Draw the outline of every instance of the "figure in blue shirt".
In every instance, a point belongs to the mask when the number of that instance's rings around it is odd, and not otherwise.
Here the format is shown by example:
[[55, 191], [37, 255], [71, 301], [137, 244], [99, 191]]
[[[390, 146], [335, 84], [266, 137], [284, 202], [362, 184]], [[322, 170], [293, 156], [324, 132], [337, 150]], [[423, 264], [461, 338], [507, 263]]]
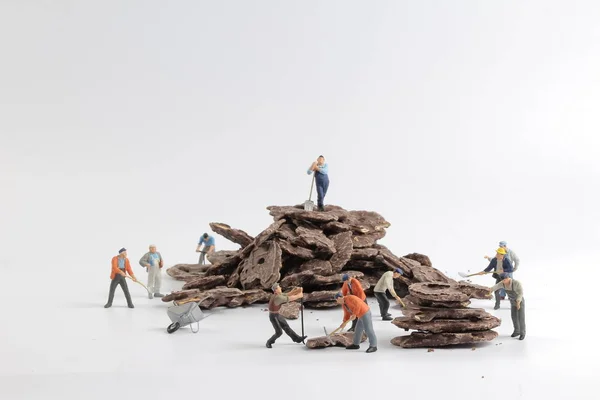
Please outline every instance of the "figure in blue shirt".
[[[196, 252], [200, 252], [199, 264], [204, 265], [205, 261], [206, 254], [211, 254], [215, 249], [215, 240], [213, 236], [209, 236], [206, 232], [200, 238], [197, 247]], [[201, 247], [204, 243], [204, 247], [201, 251]]]
[[307, 170], [307, 174], [311, 174], [314, 173], [317, 190], [317, 205], [319, 211], [325, 211], [324, 206], [324, 199], [327, 192], [329, 186], [328, 165], [325, 161], [324, 156], [320, 155], [316, 161], [312, 163], [311, 167]]

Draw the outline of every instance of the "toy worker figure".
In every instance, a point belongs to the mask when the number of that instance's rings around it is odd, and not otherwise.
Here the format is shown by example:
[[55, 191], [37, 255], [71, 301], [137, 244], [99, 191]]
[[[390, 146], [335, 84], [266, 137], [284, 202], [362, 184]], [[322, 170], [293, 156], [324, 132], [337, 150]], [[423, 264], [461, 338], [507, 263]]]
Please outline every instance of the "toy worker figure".
[[396, 299], [396, 301], [404, 306], [404, 304], [399, 296], [395, 293], [393, 280], [398, 278], [403, 274], [401, 269], [397, 268], [393, 271], [388, 271], [384, 273], [377, 283], [374, 289], [374, 294], [379, 304], [382, 320], [387, 321], [392, 320], [391, 314], [388, 313], [390, 303], [388, 299], [387, 300], [386, 290], [390, 292]]
[[[201, 252], [199, 259], [199, 264], [204, 265], [205, 263], [205, 256], [215, 251], [215, 240], [213, 236], [209, 236], [208, 233], [204, 233], [200, 238], [197, 247], [196, 252]], [[205, 247], [201, 250], [202, 243]]]
[[[491, 260], [489, 266], [484, 270], [475, 275], [482, 275], [487, 272], [494, 270], [494, 274], [491, 276], [496, 279], [496, 283], [501, 281], [500, 275], [503, 273], [512, 274], [513, 270], [512, 264], [510, 262], [506, 257], [505, 259], [506, 251], [504, 248], [501, 247], [497, 249], [496, 257]], [[494, 310], [500, 309], [500, 302], [502, 295], [501, 289], [494, 292], [495, 298], [495, 303]]]
[[108, 308], [112, 306], [115, 290], [118, 284], [120, 285], [125, 295], [129, 308], [134, 308], [126, 281], [126, 272], [131, 277], [134, 282], [138, 282], [132, 271], [127, 255], [127, 251], [124, 247], [119, 250], [119, 255], [113, 257], [111, 262], [112, 266], [110, 277], [112, 281], [111, 282], [108, 301], [104, 308]]
[[272, 344], [281, 336], [283, 330], [295, 343], [300, 343], [308, 336], [301, 336], [295, 333], [288, 324], [285, 318], [278, 313], [282, 305], [282, 304], [299, 299], [303, 297], [303, 288], [296, 288], [284, 295], [281, 288], [277, 282], [271, 286], [274, 294], [270, 299], [268, 306], [269, 312], [269, 318], [275, 330], [275, 334], [267, 341], [266, 346], [268, 348], [272, 348]]
[[[506, 251], [505, 259], [508, 259], [509, 263], [513, 266], [513, 272], [509, 273], [508, 274], [512, 279], [513, 273], [517, 271], [520, 263], [520, 260], [516, 254], [513, 250], [508, 248], [506, 241], [500, 241], [498, 246]], [[500, 299], [503, 300], [505, 299], [505, 292], [502, 288], [500, 291]], [[484, 257], [489, 261], [491, 261], [491, 258], [487, 256]]]
[[[360, 282], [355, 278], [351, 277], [347, 274], [343, 274], [342, 278], [343, 284], [341, 291], [342, 295], [346, 296], [350, 294], [354, 295], [362, 300], [367, 304], [366, 296]], [[348, 332], [354, 332], [358, 319], [352, 319], [352, 325]]]
[[324, 206], [324, 200], [329, 186], [328, 165], [325, 161], [325, 159], [321, 154], [315, 162], [314, 161], [307, 171], [307, 174], [311, 175], [314, 171], [315, 180], [317, 188], [317, 205], [319, 211], [325, 211]]
[[[499, 247], [505, 249], [506, 253], [505, 259], [506, 257], [513, 266], [513, 272], [516, 272], [519, 267], [520, 263], [520, 260], [516, 253], [511, 249], [510, 250], [507, 246], [507, 242], [505, 241], [500, 241], [499, 243]], [[489, 261], [491, 261], [491, 258], [487, 256], [484, 257]], [[512, 278], [512, 272], [509, 276]]]
[[504, 273], [500, 275], [500, 281], [489, 290], [495, 292], [502, 288], [506, 290], [511, 306], [511, 314], [514, 330], [511, 336], [512, 338], [519, 336], [519, 340], [524, 340], [526, 334], [525, 311], [525, 305], [523, 295], [523, 289], [521, 283], [513, 279], [508, 274]]
[[342, 330], [349, 321], [354, 319], [358, 319], [353, 338], [353, 344], [346, 347], [346, 349], [352, 350], [360, 348], [360, 341], [365, 330], [369, 341], [369, 347], [365, 352], [370, 353], [377, 351], [377, 339], [373, 329], [372, 318], [369, 306], [362, 300], [358, 297], [353, 295], [348, 295], [344, 296], [339, 292], [335, 297], [338, 304], [342, 305], [344, 313], [344, 319], [338, 330]]
[[149, 247], [149, 251], [139, 260], [139, 264], [147, 269], [148, 277], [148, 281], [147, 285], [148, 291], [148, 299], [153, 299], [153, 293], [155, 298], [164, 297], [164, 295], [160, 293], [161, 281], [162, 281], [161, 274], [161, 269], [164, 263], [161, 254], [156, 251], [156, 246], [152, 244]]

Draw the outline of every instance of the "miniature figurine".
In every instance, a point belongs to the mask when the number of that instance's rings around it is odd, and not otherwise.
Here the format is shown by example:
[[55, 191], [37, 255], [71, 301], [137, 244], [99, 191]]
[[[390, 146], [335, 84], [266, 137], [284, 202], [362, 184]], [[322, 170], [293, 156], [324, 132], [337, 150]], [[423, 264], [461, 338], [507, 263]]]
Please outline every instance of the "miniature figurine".
[[309, 175], [314, 172], [314, 176], [317, 188], [317, 205], [319, 211], [325, 211], [324, 206], [324, 199], [328, 190], [329, 184], [328, 165], [325, 161], [324, 156], [320, 155], [315, 162], [314, 161], [307, 171], [308, 176]]
[[269, 318], [275, 330], [275, 334], [266, 342], [266, 347], [270, 349], [277, 339], [281, 336], [283, 330], [295, 343], [300, 343], [308, 336], [300, 336], [292, 330], [284, 317], [278, 314], [282, 304], [299, 299], [303, 297], [303, 288], [296, 288], [289, 292], [284, 294], [278, 283], [272, 284], [272, 289], [274, 293], [270, 299], [268, 306], [269, 312]]
[[130, 263], [127, 257], [127, 251], [124, 247], [119, 250], [119, 255], [112, 258], [111, 265], [111, 273], [110, 277], [112, 281], [110, 285], [108, 302], [103, 308], [111, 308], [116, 287], [120, 285], [126, 298], [129, 308], [134, 308], [131, 298], [126, 280], [126, 274], [128, 274], [134, 282], [138, 282], [131, 268]]
[[139, 261], [140, 265], [146, 268], [148, 275], [148, 281], [147, 286], [149, 299], [163, 297], [165, 296], [160, 293], [162, 279], [161, 274], [161, 269], [164, 265], [162, 257], [160, 253], [156, 251], [156, 246], [153, 244], [149, 246], [149, 250]]
[[353, 295], [347, 295], [345, 296], [338, 292], [335, 297], [337, 303], [342, 305], [344, 313], [343, 322], [337, 330], [342, 330], [350, 320], [358, 319], [353, 338], [353, 344], [346, 347], [346, 349], [352, 350], [360, 348], [360, 340], [361, 342], [363, 332], [366, 332], [369, 342], [369, 347], [365, 352], [370, 353], [377, 351], [377, 339], [373, 329], [372, 318], [369, 306], [362, 300], [358, 297]]
[[393, 279], [399, 278], [403, 273], [401, 269], [397, 268], [393, 271], [388, 271], [384, 273], [377, 283], [374, 289], [374, 294], [379, 304], [382, 320], [387, 321], [392, 320], [391, 314], [388, 313], [390, 303], [388, 299], [387, 300], [386, 290], [390, 292], [395, 298], [397, 302], [405, 306], [401, 298], [395, 293]]

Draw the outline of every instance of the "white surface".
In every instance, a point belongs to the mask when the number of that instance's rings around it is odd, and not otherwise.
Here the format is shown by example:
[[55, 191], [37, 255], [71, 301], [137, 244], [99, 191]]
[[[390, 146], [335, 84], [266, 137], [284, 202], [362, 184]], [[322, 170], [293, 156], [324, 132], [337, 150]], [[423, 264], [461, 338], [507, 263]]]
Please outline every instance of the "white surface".
[[[424, 398], [479, 399], [484, 394], [486, 399], [516, 398], [579, 399], [595, 399], [599, 352], [592, 342], [595, 333], [591, 322], [582, 324], [580, 318], [589, 314], [585, 308], [568, 306], [557, 296], [544, 296], [543, 288], [526, 287], [528, 335], [524, 341], [509, 338], [512, 331], [508, 302], [503, 302], [501, 310], [493, 311], [493, 301], [473, 301], [473, 307], [481, 306], [503, 319], [503, 324], [498, 328], [499, 338], [491, 343], [455, 349], [437, 349], [431, 353], [424, 349], [401, 349], [390, 344], [391, 338], [408, 333], [378, 318], [376, 299], [368, 299], [373, 311], [379, 350], [373, 354], [365, 354], [366, 342], [358, 352], [338, 348], [309, 350], [293, 342], [284, 334], [270, 350], [263, 346], [273, 332], [263, 305], [242, 309], [219, 309], [208, 311], [214, 314], [201, 322], [199, 334], [192, 334], [187, 327], [169, 336], [165, 331], [170, 322], [166, 313], [167, 304], [146, 298], [143, 288], [130, 284], [136, 309], [128, 309], [119, 288], [112, 309], [104, 310], [109, 281], [87, 283], [74, 277], [66, 277], [67, 283], [53, 291], [47, 302], [3, 300], [5, 328], [1, 334], [2, 352], [0, 396], [13, 399], [87, 399], [204, 396], [231, 399], [241, 396], [260, 397], [267, 396], [274, 391], [292, 399], [332, 398], [342, 389], [344, 397], [385, 396], [391, 392]], [[305, 331], [309, 337], [322, 335], [324, 325], [331, 331], [341, 323], [342, 311], [338, 309], [323, 311], [305, 310]], [[27, 283], [28, 290], [44, 290], [41, 280]], [[177, 288], [181, 284], [166, 278], [167, 289]], [[300, 321], [291, 321], [291, 327], [300, 333]], [[478, 283], [488, 284], [492, 279], [478, 279]], [[395, 306], [392, 310], [394, 317], [401, 314]]]
[[[589, 343], [596, 334], [594, 285], [600, 253], [598, 131], [600, 48], [597, 1], [428, 1], [328, 2], [235, 1], [4, 1], [0, 3], [0, 180], [0, 253], [2, 325], [0, 348], [0, 399], [146, 398], [203, 395], [308, 398], [408, 396], [419, 390], [423, 397], [478, 398], [582, 398], [598, 379], [597, 350]], [[134, 287], [136, 310], [125, 309], [118, 293], [113, 310], [102, 309], [107, 294], [110, 259], [122, 245], [128, 248], [135, 272], [144, 277], [136, 260], [155, 242], [168, 264], [197, 261], [196, 242], [211, 221], [225, 222], [255, 235], [270, 223], [266, 205], [303, 203], [311, 182], [304, 171], [321, 152], [330, 163], [331, 183], [326, 202], [350, 208], [380, 211], [393, 225], [381, 242], [400, 255], [415, 251], [430, 255], [436, 266], [454, 276], [458, 271], [483, 269], [499, 240], [506, 240], [521, 258], [528, 313], [528, 336], [524, 343], [509, 339], [508, 311], [503, 310], [502, 345], [429, 353], [391, 348], [389, 341], [399, 330], [378, 322], [381, 351], [370, 355], [337, 349], [310, 353], [284, 339], [270, 352], [262, 346], [272, 331], [265, 315], [257, 310], [226, 310], [203, 322], [201, 334], [165, 334], [168, 321], [163, 304], [145, 299], [143, 289]], [[320, 334], [323, 326], [307, 320], [308, 334]], [[335, 328], [338, 314], [318, 313]], [[217, 237], [217, 249], [236, 247]]]

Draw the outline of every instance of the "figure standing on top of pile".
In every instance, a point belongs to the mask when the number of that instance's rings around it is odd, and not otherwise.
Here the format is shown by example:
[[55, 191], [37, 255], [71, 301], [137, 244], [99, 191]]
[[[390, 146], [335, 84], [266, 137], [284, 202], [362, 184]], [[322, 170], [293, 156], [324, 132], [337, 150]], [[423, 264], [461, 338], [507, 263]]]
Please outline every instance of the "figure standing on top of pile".
[[359, 320], [356, 326], [353, 338], [353, 344], [345, 348], [351, 350], [360, 349], [360, 342], [362, 338], [363, 332], [366, 332], [369, 342], [369, 347], [365, 352], [370, 353], [377, 351], [377, 339], [373, 328], [372, 317], [369, 306], [357, 296], [351, 295], [344, 296], [339, 292], [335, 297], [337, 303], [342, 305], [344, 314], [343, 322], [337, 330], [342, 330], [349, 321], [355, 319]]
[[[359, 298], [368, 304], [366, 299], [366, 295], [361, 285], [360, 281], [353, 277], [351, 277], [347, 274], [343, 274], [342, 278], [343, 284], [341, 291], [342, 295], [353, 295]], [[348, 332], [354, 332], [358, 319], [352, 319], [352, 325]]]
[[[208, 235], [208, 233], [204, 233], [200, 238], [195, 252], [200, 252], [199, 260], [198, 264], [205, 265], [205, 256], [215, 251], [215, 240], [213, 236]], [[202, 250], [201, 247], [204, 243], [204, 247]]]
[[301, 343], [307, 336], [301, 336], [294, 332], [287, 322], [284, 317], [278, 314], [282, 304], [299, 299], [303, 297], [303, 288], [296, 288], [289, 292], [290, 293], [283, 294], [281, 288], [277, 282], [271, 286], [274, 294], [269, 301], [268, 307], [269, 311], [269, 318], [275, 330], [275, 334], [267, 341], [266, 346], [268, 348], [272, 348], [272, 344], [274, 344], [277, 338], [281, 336], [283, 330], [295, 343]]
[[117, 286], [120, 285], [125, 295], [127, 302], [129, 308], [134, 308], [126, 281], [126, 274], [127, 272], [134, 282], [138, 282], [131, 268], [130, 263], [127, 257], [127, 250], [124, 248], [120, 248], [118, 256], [114, 256], [111, 261], [111, 272], [110, 279], [112, 280], [110, 285], [108, 302], [103, 308], [108, 308], [112, 306], [115, 291]]
[[[493, 270], [494, 270], [492, 277], [496, 278], [496, 283], [498, 283], [503, 279], [499, 276], [504, 273], [512, 273], [513, 269], [512, 265], [509, 260], [505, 258], [506, 250], [501, 247], [497, 249], [497, 253], [495, 258], [491, 259], [490, 263], [486, 269], [474, 275], [482, 275]], [[495, 304], [494, 309], [496, 310], [500, 308], [500, 302], [502, 294], [500, 288], [494, 292], [495, 298]]]
[[401, 269], [397, 268], [393, 271], [388, 271], [384, 273], [377, 283], [374, 289], [374, 294], [379, 304], [382, 320], [388, 321], [393, 319], [388, 312], [390, 304], [389, 300], [387, 299], [386, 290], [388, 291], [396, 298], [397, 302], [405, 306], [400, 297], [395, 293], [393, 279], [397, 279], [403, 274]]
[[161, 275], [161, 270], [164, 264], [161, 254], [156, 251], [156, 245], [149, 245], [149, 251], [139, 260], [139, 264], [147, 269], [148, 277], [147, 287], [148, 289], [148, 298], [152, 300], [153, 296], [157, 298], [165, 296], [160, 293], [161, 284], [162, 280]]
[[504, 289], [508, 295], [511, 305], [511, 315], [514, 331], [510, 337], [515, 337], [519, 336], [519, 340], [524, 340], [526, 334], [525, 311], [525, 304], [523, 296], [523, 288], [520, 282], [513, 279], [506, 273], [503, 273], [499, 275], [500, 280], [497, 284], [490, 288], [490, 292], [496, 292], [500, 289]]
[[329, 186], [328, 165], [325, 161], [324, 156], [320, 155], [316, 161], [312, 163], [310, 167], [307, 171], [308, 176], [314, 172], [314, 177], [316, 182], [317, 188], [317, 203], [319, 211], [325, 211], [324, 206], [324, 199], [327, 192]]

